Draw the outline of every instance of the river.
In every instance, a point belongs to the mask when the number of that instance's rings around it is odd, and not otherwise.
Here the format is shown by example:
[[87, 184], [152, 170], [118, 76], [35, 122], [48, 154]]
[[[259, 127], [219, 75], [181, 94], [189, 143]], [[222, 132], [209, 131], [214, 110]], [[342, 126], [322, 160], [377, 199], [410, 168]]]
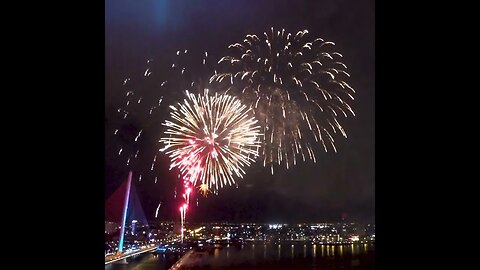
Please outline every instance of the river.
[[[242, 247], [230, 246], [226, 246], [221, 249], [217, 249], [198, 266], [187, 268], [192, 270], [215, 269], [234, 269], [232, 270], [243, 269], [269, 270], [278, 269], [320, 269], [324, 270], [343, 269], [355, 269], [360, 270], [375, 269], [375, 244], [329, 245], [322, 245], [299, 242], [294, 243], [290, 242], [284, 242], [280, 244], [258, 242], [256, 243], [245, 243]], [[128, 265], [114, 264], [105, 266], [105, 270], [167, 270], [178, 260], [179, 256], [147, 253], [130, 259]]]

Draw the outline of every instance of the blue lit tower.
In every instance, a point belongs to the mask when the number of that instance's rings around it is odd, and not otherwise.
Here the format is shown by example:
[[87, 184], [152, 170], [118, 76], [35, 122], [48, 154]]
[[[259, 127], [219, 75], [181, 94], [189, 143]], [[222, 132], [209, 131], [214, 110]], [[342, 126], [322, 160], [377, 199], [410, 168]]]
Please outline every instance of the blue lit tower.
[[124, 202], [124, 207], [122, 219], [122, 224], [121, 228], [119, 245], [118, 252], [121, 253], [123, 252], [123, 248], [124, 240], [125, 229], [127, 214], [128, 205], [129, 201], [130, 189], [132, 176], [132, 172], [130, 171], [128, 176], [127, 185], [126, 194]]

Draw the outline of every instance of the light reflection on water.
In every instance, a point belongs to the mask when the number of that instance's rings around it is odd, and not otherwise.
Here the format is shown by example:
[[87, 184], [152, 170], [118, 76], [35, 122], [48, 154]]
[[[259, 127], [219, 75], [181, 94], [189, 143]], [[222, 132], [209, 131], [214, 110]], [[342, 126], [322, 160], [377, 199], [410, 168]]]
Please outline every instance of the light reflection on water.
[[267, 245], [266, 244], [262, 245], [264, 246], [263, 253], [263, 258], [266, 259], [267, 249]]
[[[331, 245], [321, 245], [301, 242], [293, 243], [286, 242], [281, 244], [267, 243], [247, 243], [240, 247], [236, 246], [230, 246], [214, 250], [212, 255], [205, 260], [203, 267], [197, 269], [251, 269], [253, 267], [258, 270], [287, 269], [374, 269], [374, 256], [375, 244]], [[128, 265], [111, 265], [105, 266], [105, 270], [167, 270], [178, 258], [162, 254], [158, 255], [144, 254], [130, 260]], [[205, 264], [210, 267], [205, 268]], [[262, 245], [259, 249], [259, 244]]]

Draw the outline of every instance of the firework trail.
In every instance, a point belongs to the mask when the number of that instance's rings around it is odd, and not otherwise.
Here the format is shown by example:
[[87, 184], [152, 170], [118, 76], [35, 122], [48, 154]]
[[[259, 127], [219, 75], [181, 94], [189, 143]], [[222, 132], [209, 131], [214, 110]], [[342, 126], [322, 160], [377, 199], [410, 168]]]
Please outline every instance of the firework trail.
[[320, 38], [313, 39], [309, 38], [307, 29], [294, 34], [288, 33], [283, 29], [277, 32], [273, 28], [262, 35], [247, 35], [243, 42], [230, 45], [231, 55], [221, 58], [218, 62], [218, 71], [209, 80], [214, 86], [223, 87], [230, 94], [237, 94], [243, 102], [251, 107], [262, 128], [263, 137], [261, 154], [264, 166], [270, 165], [272, 174], [274, 164], [285, 164], [287, 169], [299, 161], [309, 159], [316, 163], [316, 152], [323, 151], [336, 150], [334, 137], [337, 132], [346, 138], [346, 132], [340, 123], [341, 117], [356, 116], [349, 103], [353, 101], [355, 90], [345, 81], [350, 77], [346, 65], [342, 63], [343, 55], [335, 51], [334, 43]]
[[161, 204], [161, 201], [157, 207], [155, 214], [155, 218], [159, 217], [158, 216], [158, 212], [160, 208]]
[[181, 241], [183, 244], [184, 236], [184, 226], [186, 213], [188, 206], [187, 204], [183, 204], [180, 208], [181, 226]]
[[186, 92], [187, 98], [176, 107], [171, 106], [171, 115], [170, 120], [166, 120], [164, 124], [167, 128], [165, 132], [166, 137], [159, 139], [164, 146], [160, 151], [165, 152], [171, 160], [171, 168], [178, 167], [183, 178], [194, 186], [198, 184], [217, 190], [225, 186], [235, 183], [234, 176], [242, 178], [245, 173], [243, 167], [251, 164], [258, 155], [260, 132], [257, 123], [250, 110], [235, 97], [228, 95], [209, 95], [206, 89], [203, 94], [196, 95]]

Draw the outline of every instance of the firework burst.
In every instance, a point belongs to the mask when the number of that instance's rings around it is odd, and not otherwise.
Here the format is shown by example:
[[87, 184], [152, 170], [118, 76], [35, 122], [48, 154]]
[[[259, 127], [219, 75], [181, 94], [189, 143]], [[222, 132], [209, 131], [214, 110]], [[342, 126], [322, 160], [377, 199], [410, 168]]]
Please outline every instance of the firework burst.
[[164, 134], [169, 136], [159, 139], [165, 146], [159, 151], [164, 151], [172, 159], [170, 168], [177, 167], [184, 178], [195, 186], [198, 182], [203, 186], [217, 190], [225, 186], [235, 183], [234, 176], [242, 178], [245, 173], [243, 167], [250, 165], [258, 155], [260, 132], [260, 127], [256, 125], [258, 121], [251, 115], [251, 110], [234, 97], [229, 95], [218, 95], [210, 96], [207, 89], [204, 93], [196, 95], [186, 92], [187, 96], [183, 103], [178, 103], [177, 107], [171, 106], [171, 120], [167, 120], [164, 124], [167, 128]]
[[201, 184], [199, 187], [199, 192], [205, 197], [207, 197], [209, 192], [210, 192], [210, 191], [207, 184]]
[[277, 32], [272, 28], [261, 35], [247, 35], [243, 42], [230, 45], [231, 55], [220, 58], [218, 70], [210, 79], [210, 83], [225, 87], [228, 93], [235, 93], [242, 97], [242, 102], [250, 106], [263, 129], [263, 148], [262, 153], [264, 166], [270, 165], [273, 175], [273, 165], [284, 163], [288, 169], [291, 164], [295, 165], [300, 157], [304, 162], [307, 158], [316, 162], [315, 152], [320, 149], [324, 151], [335, 150], [334, 133], [339, 133], [346, 138], [346, 133], [340, 122], [340, 117], [356, 116], [348, 103], [353, 101], [355, 90], [344, 81], [350, 77], [346, 65], [341, 62], [343, 56], [334, 50], [334, 43], [319, 38], [311, 40], [306, 29], [295, 34], [288, 33], [283, 29]]

